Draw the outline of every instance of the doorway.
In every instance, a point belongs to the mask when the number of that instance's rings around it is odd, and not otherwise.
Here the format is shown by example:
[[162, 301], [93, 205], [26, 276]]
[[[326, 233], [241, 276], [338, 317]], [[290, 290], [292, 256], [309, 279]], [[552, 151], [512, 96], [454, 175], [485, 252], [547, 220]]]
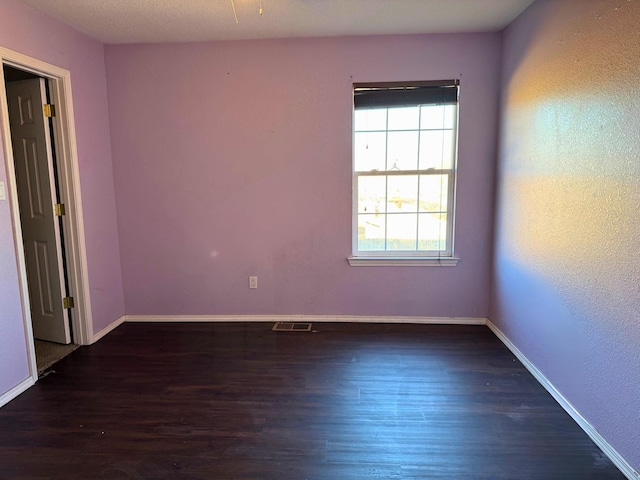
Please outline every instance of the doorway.
[[[9, 198], [11, 205], [23, 307], [23, 318], [28, 348], [31, 374], [34, 382], [43, 363], [58, 359], [78, 345], [88, 345], [94, 341], [87, 278], [86, 252], [81, 207], [79, 178], [69, 72], [60, 68], [0, 47], [0, 62], [3, 71], [0, 77], [0, 109]], [[36, 360], [36, 350], [46, 353], [47, 359]], [[47, 344], [36, 345], [39, 339], [47, 340]]]
[[24, 254], [31, 311], [31, 320], [35, 344], [36, 362], [39, 373], [71, 351], [68, 346], [73, 345], [73, 333], [70, 322], [72, 313], [69, 307], [69, 289], [64, 247], [62, 218], [61, 199], [55, 153], [55, 137], [53, 132], [48, 81], [40, 76], [5, 65], [3, 71], [7, 96], [12, 144]]

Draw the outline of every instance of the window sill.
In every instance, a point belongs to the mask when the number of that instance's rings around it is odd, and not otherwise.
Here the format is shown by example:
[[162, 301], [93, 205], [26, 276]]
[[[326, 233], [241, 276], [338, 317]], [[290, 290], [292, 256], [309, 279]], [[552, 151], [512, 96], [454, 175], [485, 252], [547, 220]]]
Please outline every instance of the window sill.
[[400, 257], [358, 256], [356, 257], [348, 257], [349, 265], [353, 267], [370, 266], [424, 266], [447, 267], [456, 266], [460, 259], [453, 257]]

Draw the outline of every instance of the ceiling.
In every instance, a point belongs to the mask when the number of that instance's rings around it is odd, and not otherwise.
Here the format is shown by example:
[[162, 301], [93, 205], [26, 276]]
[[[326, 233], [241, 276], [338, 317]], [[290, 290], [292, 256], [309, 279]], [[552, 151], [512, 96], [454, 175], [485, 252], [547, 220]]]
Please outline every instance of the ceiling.
[[[104, 43], [150, 43], [275, 38], [318, 37], [329, 36], [475, 32], [499, 31], [521, 13], [534, 0], [234, 0], [238, 23], [235, 22], [232, 0], [19, 0], [24, 3]], [[262, 4], [263, 14], [258, 14]]]

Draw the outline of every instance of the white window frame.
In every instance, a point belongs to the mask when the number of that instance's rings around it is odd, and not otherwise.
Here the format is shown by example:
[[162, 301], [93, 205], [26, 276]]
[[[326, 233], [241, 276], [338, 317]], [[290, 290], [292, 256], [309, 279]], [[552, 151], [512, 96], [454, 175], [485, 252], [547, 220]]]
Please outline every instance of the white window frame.
[[[387, 170], [365, 172], [356, 170], [355, 159], [355, 106], [352, 113], [352, 143], [353, 147], [352, 164], [353, 195], [352, 200], [352, 249], [353, 255], [348, 258], [350, 266], [456, 266], [459, 260], [454, 254], [456, 189], [459, 125], [459, 101], [458, 96], [459, 80], [448, 80], [446, 81], [362, 84], [354, 84], [354, 95], [357, 89], [392, 90], [401, 94], [417, 87], [455, 87], [456, 91], [455, 114], [453, 131], [454, 135], [453, 156], [451, 168], [436, 169], [391, 171]], [[358, 180], [362, 177], [383, 176], [387, 178], [394, 176], [417, 175], [441, 175], [448, 174], [446, 245], [445, 250], [388, 250], [362, 251], [358, 250], [359, 219], [358, 202]], [[416, 106], [426, 104], [417, 101], [413, 103], [407, 103], [403, 106]], [[394, 108], [391, 106], [381, 105], [380, 108]], [[387, 124], [386, 133], [390, 131]], [[422, 131], [419, 126], [418, 132]]]

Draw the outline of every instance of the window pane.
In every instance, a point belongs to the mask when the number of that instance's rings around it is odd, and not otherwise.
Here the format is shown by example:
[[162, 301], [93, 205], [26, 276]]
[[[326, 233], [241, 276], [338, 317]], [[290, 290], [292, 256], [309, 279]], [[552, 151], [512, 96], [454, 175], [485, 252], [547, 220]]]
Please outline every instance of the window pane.
[[430, 105], [421, 107], [420, 129], [444, 129], [444, 119], [445, 115], [444, 110], [444, 106], [440, 105]]
[[388, 130], [404, 130], [419, 129], [420, 108], [416, 106], [414, 107], [390, 108], [388, 111]]
[[358, 250], [363, 251], [368, 251], [385, 250], [385, 215], [380, 215], [362, 214], [358, 216]]
[[433, 212], [435, 213], [446, 212], [447, 208], [448, 188], [448, 175], [420, 175], [419, 186], [420, 193], [419, 212]]
[[417, 226], [417, 214], [389, 214], [387, 217], [387, 250], [416, 250]]
[[416, 170], [418, 166], [418, 132], [388, 132], [387, 170]]
[[456, 105], [427, 105], [421, 107], [420, 129], [450, 129], [454, 128]]
[[435, 130], [433, 131], [422, 131], [420, 134], [420, 142], [419, 169], [453, 169], [454, 150], [453, 135], [453, 130]]
[[387, 177], [387, 212], [417, 212], [418, 186], [418, 175], [402, 176], [391, 176]]
[[439, 251], [446, 250], [447, 220], [447, 214], [428, 214], [419, 214], [418, 243], [418, 248], [421, 250], [430, 250]]
[[354, 152], [355, 158], [355, 167], [356, 171], [360, 171], [385, 170], [386, 133], [375, 133], [365, 132], [363, 133], [355, 133], [355, 140]]
[[456, 128], [457, 116], [457, 105], [444, 105], [445, 113], [444, 128], [451, 129]]
[[381, 109], [363, 109], [355, 110], [354, 121], [354, 130], [357, 131], [386, 130], [387, 111], [386, 107]]
[[370, 177], [364, 176], [360, 176], [358, 179], [358, 213], [374, 213], [376, 214], [385, 212], [386, 188], [386, 176], [380, 176]]

